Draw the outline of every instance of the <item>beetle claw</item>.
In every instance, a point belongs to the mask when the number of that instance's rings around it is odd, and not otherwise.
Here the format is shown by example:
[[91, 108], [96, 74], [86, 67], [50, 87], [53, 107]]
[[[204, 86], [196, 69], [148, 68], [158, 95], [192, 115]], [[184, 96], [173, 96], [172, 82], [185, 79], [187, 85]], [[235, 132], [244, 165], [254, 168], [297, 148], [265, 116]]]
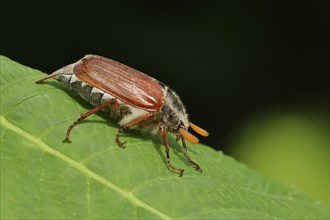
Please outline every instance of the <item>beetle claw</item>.
[[63, 143], [70, 143], [68, 144], [72, 143], [70, 139], [69, 138], [65, 138], [62, 142]]
[[202, 170], [198, 164], [194, 164], [194, 166], [195, 170], [196, 170], [201, 173], [202, 173]]
[[198, 168], [194, 168], [198, 171], [200, 172], [198, 173], [202, 173], [202, 170], [199, 166]]
[[124, 149], [127, 142], [128, 141], [122, 142], [118, 141], [117, 143], [119, 147]]

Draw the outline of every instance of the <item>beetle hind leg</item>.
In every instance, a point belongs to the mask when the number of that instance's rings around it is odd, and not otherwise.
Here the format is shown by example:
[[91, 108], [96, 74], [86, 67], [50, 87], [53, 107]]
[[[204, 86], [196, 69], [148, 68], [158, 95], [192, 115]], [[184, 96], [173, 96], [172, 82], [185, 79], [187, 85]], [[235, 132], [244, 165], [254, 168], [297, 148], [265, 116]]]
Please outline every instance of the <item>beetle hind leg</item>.
[[66, 143], [71, 143], [70, 138], [69, 138], [72, 128], [74, 127], [80, 122], [89, 116], [97, 112], [103, 108], [111, 104], [117, 100], [115, 99], [111, 99], [107, 101], [98, 106], [87, 112], [83, 114], [81, 114], [79, 118], [71, 124], [67, 130], [65, 139], [61, 142]]
[[57, 78], [59, 76], [63, 74], [60, 73], [53, 73], [55, 74], [51, 74], [46, 77], [43, 78], [35, 82], [35, 83], [40, 84], [41, 84], [46, 80], [53, 78]]
[[58, 70], [43, 78], [35, 82], [35, 83], [40, 84], [44, 82], [44, 81], [52, 78], [59, 79], [60, 76], [65, 75], [73, 75], [73, 70], [75, 66], [75, 63], [73, 63], [61, 68], [61, 69]]

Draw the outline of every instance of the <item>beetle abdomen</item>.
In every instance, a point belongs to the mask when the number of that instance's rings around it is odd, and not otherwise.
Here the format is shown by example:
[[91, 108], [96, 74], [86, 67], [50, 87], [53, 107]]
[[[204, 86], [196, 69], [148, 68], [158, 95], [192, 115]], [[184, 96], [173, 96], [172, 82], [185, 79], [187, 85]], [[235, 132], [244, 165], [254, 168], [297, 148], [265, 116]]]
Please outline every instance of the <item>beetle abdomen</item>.
[[94, 106], [98, 106], [107, 101], [111, 99], [117, 100], [113, 107], [111, 106], [103, 108], [102, 111], [109, 113], [111, 118], [118, 121], [124, 118], [123, 117], [132, 113], [130, 108], [126, 104], [109, 94], [104, 92], [97, 88], [86, 83], [81, 80], [74, 74], [70, 73], [71, 74], [61, 74], [56, 78], [66, 85], [72, 91], [80, 96], [85, 100]]

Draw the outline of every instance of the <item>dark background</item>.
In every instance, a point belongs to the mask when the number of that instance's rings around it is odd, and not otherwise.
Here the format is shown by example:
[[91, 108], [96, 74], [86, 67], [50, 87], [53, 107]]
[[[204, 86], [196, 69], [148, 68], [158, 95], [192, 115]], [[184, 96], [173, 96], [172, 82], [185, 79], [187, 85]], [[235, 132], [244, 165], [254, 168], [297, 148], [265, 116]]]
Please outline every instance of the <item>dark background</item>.
[[225, 152], [229, 151], [228, 140], [234, 137], [235, 131], [247, 120], [270, 109], [314, 109], [327, 107], [329, 78], [329, 36], [326, 31], [329, 27], [328, 15], [330, 10], [326, 1], [185, 1], [165, 3], [150, 1], [5, 1], [1, 2], [1, 44], [0, 53], [16, 61], [48, 73], [81, 58], [86, 54], [96, 54], [111, 58], [144, 72], [169, 85], [180, 95], [186, 106], [193, 122], [208, 130], [211, 135], [207, 138], [201, 138], [202, 142]]

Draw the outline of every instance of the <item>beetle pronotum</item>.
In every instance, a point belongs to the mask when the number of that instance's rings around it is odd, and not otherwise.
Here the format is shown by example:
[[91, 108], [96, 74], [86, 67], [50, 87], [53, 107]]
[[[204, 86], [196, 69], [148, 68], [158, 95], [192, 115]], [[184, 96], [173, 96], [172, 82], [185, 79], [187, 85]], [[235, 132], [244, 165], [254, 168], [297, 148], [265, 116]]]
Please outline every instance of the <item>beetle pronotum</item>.
[[120, 134], [127, 129], [137, 129], [144, 133], [161, 134], [164, 142], [166, 153], [166, 159], [168, 166], [174, 171], [178, 171], [182, 176], [184, 169], [174, 166], [170, 160], [169, 147], [166, 135], [167, 131], [176, 134], [177, 142], [180, 138], [182, 142], [184, 155], [187, 159], [198, 171], [203, 172], [198, 164], [192, 160], [188, 154], [185, 139], [194, 144], [198, 143], [198, 139], [188, 132], [189, 125], [196, 132], [203, 136], [208, 136], [208, 132], [190, 122], [184, 106], [181, 100], [177, 94], [167, 86], [155, 79], [145, 74], [116, 61], [103, 57], [95, 55], [87, 55], [75, 63], [66, 66], [54, 72], [48, 76], [35, 82], [40, 83], [48, 79], [54, 78], [64, 83], [73, 91], [77, 93], [83, 98], [96, 107], [82, 115], [75, 121], [71, 124], [67, 130], [64, 142], [72, 143], [69, 138], [72, 128], [84, 119], [100, 110], [107, 112], [112, 118], [118, 121], [120, 127], [116, 136], [116, 143], [123, 148], [125, 144], [119, 140]]

